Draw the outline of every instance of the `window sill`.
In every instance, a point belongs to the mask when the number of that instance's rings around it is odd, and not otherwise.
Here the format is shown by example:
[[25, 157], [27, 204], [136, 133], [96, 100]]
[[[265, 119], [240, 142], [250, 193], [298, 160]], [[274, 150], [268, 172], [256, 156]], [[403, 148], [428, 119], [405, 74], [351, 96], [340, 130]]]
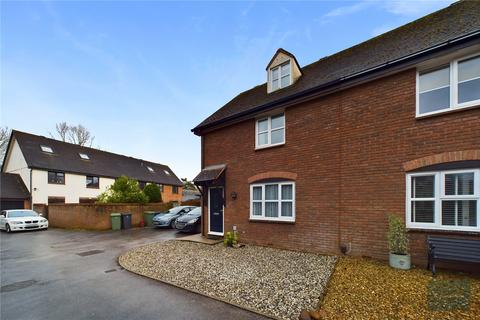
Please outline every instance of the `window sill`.
[[266, 149], [278, 147], [286, 145], [285, 144], [285, 142], [281, 143], [275, 144], [270, 145], [258, 146], [255, 147], [255, 151]]
[[480, 107], [480, 103], [479, 101], [475, 101], [473, 102], [459, 107], [442, 110], [435, 111], [424, 114], [416, 114], [416, 119], [420, 120], [423, 119], [432, 117], [439, 116], [446, 114], [463, 111], [475, 108]]
[[406, 226], [407, 231], [412, 232], [418, 231], [421, 232], [430, 232], [451, 233], [459, 233], [463, 234], [467, 233], [478, 234], [480, 233], [480, 228], [476, 227], [456, 228], [455, 227], [449, 228], [434, 226], [413, 226], [409, 225], [411, 226]]
[[98, 187], [90, 187], [88, 186], [85, 188], [90, 189], [101, 189]]
[[410, 227], [409, 229], [407, 226], [407, 232], [410, 233], [427, 233], [448, 234], [469, 235], [477, 235], [480, 233], [480, 229], [479, 231], [465, 230], [455, 230], [439, 229], [419, 228], [414, 228]]
[[255, 219], [249, 218], [249, 222], [256, 223], [265, 223], [282, 224], [295, 224], [295, 221], [289, 220], [279, 220], [261, 219]]

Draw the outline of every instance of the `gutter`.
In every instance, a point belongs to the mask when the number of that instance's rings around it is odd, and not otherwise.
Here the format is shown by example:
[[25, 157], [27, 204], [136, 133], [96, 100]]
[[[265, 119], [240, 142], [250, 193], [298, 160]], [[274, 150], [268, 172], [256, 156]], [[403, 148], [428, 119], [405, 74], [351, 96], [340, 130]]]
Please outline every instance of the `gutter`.
[[327, 91], [329, 89], [332, 91], [342, 89], [341, 85], [345, 84], [349, 81], [366, 79], [370, 75], [393, 67], [397, 65], [401, 67], [401, 63], [413, 62], [428, 54], [433, 54], [455, 45], [460, 45], [469, 41], [480, 40], [480, 30], [472, 32], [428, 48], [385, 63], [380, 65], [363, 70], [320, 85], [291, 95], [287, 97], [235, 114], [202, 126], [198, 126], [190, 130], [197, 135], [202, 135], [202, 131], [227, 123], [240, 118], [249, 116], [253, 114], [283, 106], [290, 102], [291, 104], [299, 102], [294, 99], [304, 99], [313, 98], [324, 93], [332, 93]]

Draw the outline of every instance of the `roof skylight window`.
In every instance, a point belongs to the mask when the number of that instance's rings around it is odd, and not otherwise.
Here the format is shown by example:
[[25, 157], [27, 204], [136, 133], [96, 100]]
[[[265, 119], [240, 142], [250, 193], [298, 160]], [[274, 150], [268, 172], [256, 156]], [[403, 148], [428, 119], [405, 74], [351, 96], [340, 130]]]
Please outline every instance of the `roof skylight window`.
[[170, 172], [166, 170], [164, 170], [165, 174], [169, 176], [170, 174]]
[[40, 146], [42, 151], [48, 153], [53, 153], [53, 149], [51, 147], [43, 145]]
[[147, 166], [147, 169], [151, 172], [155, 172], [153, 168], [149, 166]]
[[89, 156], [87, 154], [83, 153], [79, 153], [80, 158], [86, 160], [90, 160]]

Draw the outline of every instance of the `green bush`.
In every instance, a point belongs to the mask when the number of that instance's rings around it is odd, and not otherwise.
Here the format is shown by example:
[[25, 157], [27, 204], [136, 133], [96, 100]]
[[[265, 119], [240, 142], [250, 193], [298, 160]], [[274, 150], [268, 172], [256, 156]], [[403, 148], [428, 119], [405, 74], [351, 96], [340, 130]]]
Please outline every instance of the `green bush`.
[[397, 216], [391, 215], [390, 214], [389, 218], [388, 242], [390, 252], [394, 254], [403, 255], [407, 255], [409, 250], [408, 247], [408, 239], [406, 229], [403, 220]]
[[120, 176], [122, 177], [117, 178], [113, 184], [103, 193], [98, 197], [98, 202], [103, 203], [140, 203], [144, 204], [148, 202], [149, 198], [145, 194], [140, 188], [137, 180], [129, 178], [125, 176]]
[[238, 236], [236, 232], [227, 232], [224, 237], [224, 244], [228, 247], [232, 247], [233, 245], [237, 245], [238, 241]]
[[144, 194], [149, 198], [149, 202], [162, 202], [161, 192], [159, 187], [158, 186], [158, 185], [152, 183], [148, 183], [143, 190]]

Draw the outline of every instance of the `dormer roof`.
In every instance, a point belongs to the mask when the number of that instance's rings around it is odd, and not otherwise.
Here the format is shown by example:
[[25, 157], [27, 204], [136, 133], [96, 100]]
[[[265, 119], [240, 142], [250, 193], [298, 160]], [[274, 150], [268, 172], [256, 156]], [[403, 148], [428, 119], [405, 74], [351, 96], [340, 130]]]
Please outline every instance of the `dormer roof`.
[[286, 50], [282, 48], [278, 48], [277, 50], [267, 65], [266, 68], [267, 72], [271, 67], [275, 67], [277, 65], [272, 65], [275, 61], [279, 54], [283, 54], [292, 58], [294, 62], [299, 68], [301, 72], [301, 70], [300, 66], [296, 58], [293, 54]]

